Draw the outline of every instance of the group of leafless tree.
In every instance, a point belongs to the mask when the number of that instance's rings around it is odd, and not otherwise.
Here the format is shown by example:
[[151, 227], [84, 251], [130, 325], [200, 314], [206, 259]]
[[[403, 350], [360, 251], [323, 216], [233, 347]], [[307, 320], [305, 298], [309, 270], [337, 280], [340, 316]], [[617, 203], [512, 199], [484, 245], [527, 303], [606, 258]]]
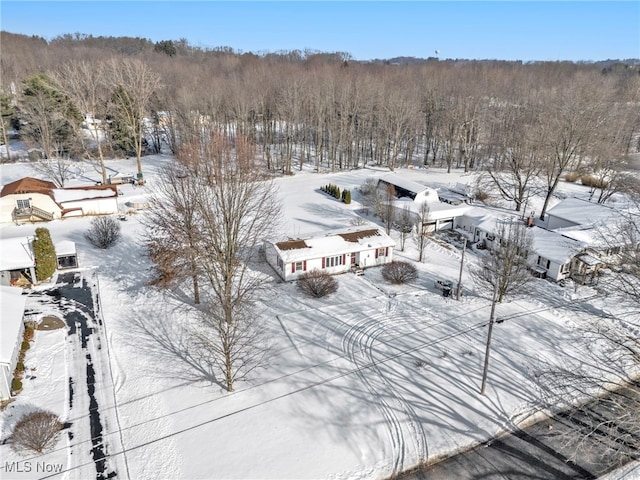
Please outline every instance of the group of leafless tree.
[[[50, 42], [3, 32], [2, 93], [11, 97], [8, 106], [15, 105], [14, 118], [28, 116], [33, 122], [38, 114], [25, 90], [31, 76], [38, 73], [49, 88], [74, 105], [72, 110], [109, 123], [112, 137], [116, 126], [126, 131], [141, 172], [140, 159], [147, 142], [153, 149], [166, 142], [174, 152], [203, 124], [250, 138], [257, 146], [267, 169], [287, 174], [305, 165], [332, 170], [359, 168], [369, 163], [391, 167], [420, 164], [469, 170], [486, 170], [486, 184], [519, 211], [530, 196], [541, 194], [546, 198], [542, 218], [560, 180], [568, 174], [594, 178], [594, 196], [601, 202], [630, 183], [627, 168], [628, 154], [638, 150], [640, 78], [637, 66], [622, 64], [606, 69], [594, 64], [439, 61], [435, 59], [409, 65], [354, 62], [347, 55], [292, 52], [267, 55], [239, 54], [230, 49], [206, 51], [190, 48], [184, 41], [156, 45], [124, 37], [118, 50], [116, 40], [84, 36], [62, 36]], [[83, 151], [85, 156], [103, 159], [98, 137]], [[52, 154], [43, 137], [39, 140], [32, 135], [25, 135], [44, 149], [46, 158]], [[3, 120], [13, 113], [3, 108]]]

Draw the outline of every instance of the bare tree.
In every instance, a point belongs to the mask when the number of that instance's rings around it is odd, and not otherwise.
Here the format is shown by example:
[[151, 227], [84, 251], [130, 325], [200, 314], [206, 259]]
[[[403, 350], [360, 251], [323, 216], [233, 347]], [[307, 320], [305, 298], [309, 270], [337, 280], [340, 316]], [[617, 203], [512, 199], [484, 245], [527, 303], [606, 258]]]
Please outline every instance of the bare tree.
[[626, 322], [620, 322], [610, 317], [580, 324], [574, 341], [583, 346], [583, 355], [578, 359], [568, 359], [560, 366], [542, 366], [537, 375], [543, 398], [548, 409], [558, 413], [559, 420], [572, 427], [560, 435], [570, 459], [597, 458], [594, 468], [596, 474], [602, 474], [640, 458], [640, 383], [634, 373], [640, 364], [640, 341], [635, 330]]
[[414, 240], [418, 249], [418, 261], [422, 262], [424, 257], [424, 253], [433, 228], [430, 222], [430, 209], [427, 202], [422, 202], [419, 208], [416, 226], [416, 231], [414, 236]]
[[200, 334], [196, 334], [193, 338], [198, 350], [204, 352], [211, 364], [223, 373], [225, 386], [229, 392], [233, 391], [233, 386], [236, 381], [244, 379], [253, 371], [264, 366], [269, 352], [269, 347], [262, 330], [256, 319], [256, 312], [249, 303], [245, 302], [234, 306], [233, 322], [227, 322], [225, 309], [213, 297], [209, 301], [203, 302], [200, 312], [200, 317], [205, 328]]
[[248, 309], [254, 294], [263, 284], [259, 275], [250, 268], [259, 253], [259, 246], [274, 233], [279, 221], [281, 209], [274, 183], [265, 179], [255, 160], [255, 145], [244, 137], [238, 135], [232, 140], [216, 132], [204, 136], [193, 138], [183, 146], [178, 156], [182, 165], [193, 173], [193, 177], [205, 185], [196, 200], [200, 231], [197, 253], [202, 273], [207, 282], [212, 299], [203, 318], [218, 334], [220, 353], [224, 357], [226, 388], [232, 392], [235, 379], [234, 348], [233, 339], [237, 338], [234, 333], [244, 326], [235, 322], [245, 322], [249, 318]]
[[499, 304], [508, 296], [523, 290], [533, 279], [527, 263], [527, 258], [531, 248], [532, 242], [528, 229], [523, 222], [510, 219], [499, 222], [495, 237], [494, 246], [489, 246], [487, 255], [483, 257], [479, 266], [472, 271], [475, 282], [482, 290], [492, 292], [495, 288], [497, 292], [496, 299]]
[[597, 134], [606, 123], [611, 120], [610, 111], [613, 105], [611, 81], [590, 75], [578, 75], [557, 91], [544, 90], [544, 108], [541, 112], [540, 123], [543, 127], [542, 137], [545, 153], [545, 158], [541, 172], [546, 185], [545, 199], [539, 218], [544, 219], [549, 203], [555, 192], [560, 180], [566, 172], [572, 169], [580, 170], [581, 154], [593, 147], [594, 141], [598, 138]]
[[515, 211], [521, 211], [527, 200], [535, 190], [535, 181], [540, 171], [541, 166], [540, 153], [538, 146], [540, 141], [535, 133], [538, 128], [536, 121], [531, 112], [531, 108], [526, 105], [500, 106], [495, 109], [493, 126], [488, 143], [488, 153], [492, 158], [486, 163], [485, 174], [491, 186], [496, 188], [504, 199], [510, 202], [515, 202]]
[[394, 202], [397, 198], [395, 188], [392, 184], [383, 184], [379, 187], [382, 189], [382, 214], [381, 216], [384, 223], [387, 235], [389, 235], [392, 228], [395, 222], [396, 211], [395, 209]]
[[200, 263], [207, 260], [199, 257], [200, 229], [200, 213], [198, 201], [203, 193], [205, 187], [193, 170], [171, 163], [161, 170], [157, 183], [151, 206], [142, 220], [146, 227], [145, 240], [150, 256], [156, 267], [155, 277], [149, 283], [165, 288], [173, 288], [187, 278], [192, 280], [194, 303], [200, 304], [200, 292], [199, 279], [201, 272]]
[[414, 222], [412, 215], [411, 210], [409, 206], [405, 206], [399, 214], [397, 220], [398, 226], [400, 233], [400, 250], [404, 252], [406, 240], [413, 230]]
[[141, 158], [143, 149], [145, 132], [145, 117], [147, 113], [154, 93], [161, 88], [160, 76], [152, 71], [146, 64], [139, 60], [127, 58], [127, 59], [112, 59], [107, 67], [110, 74], [109, 79], [115, 108], [127, 126], [134, 140], [139, 182], [142, 182], [142, 167]]
[[33, 164], [33, 168], [44, 176], [49, 179], [60, 188], [63, 188], [65, 184], [72, 174], [75, 164], [70, 158], [55, 157], [53, 158], [40, 158]]
[[81, 131], [79, 136], [85, 153], [90, 160], [94, 160], [94, 152], [97, 152], [97, 171], [101, 174], [103, 183], [107, 184], [107, 176], [104, 159], [103, 146], [108, 105], [110, 92], [106, 80], [108, 73], [106, 65], [103, 61], [96, 62], [78, 61], [63, 64], [53, 76], [53, 80], [58, 88], [68, 96], [81, 111], [86, 121], [86, 129], [92, 142], [87, 142]]
[[531, 238], [524, 223], [512, 220], [507, 220], [500, 223], [495, 234], [495, 246], [488, 251], [477, 268], [470, 270], [475, 282], [481, 290], [491, 292], [491, 308], [481, 389], [480, 393], [484, 396], [488, 371], [492, 331], [495, 320], [496, 303], [502, 302], [507, 296], [524, 291], [525, 287], [534, 279], [528, 267], [527, 260], [531, 246]]

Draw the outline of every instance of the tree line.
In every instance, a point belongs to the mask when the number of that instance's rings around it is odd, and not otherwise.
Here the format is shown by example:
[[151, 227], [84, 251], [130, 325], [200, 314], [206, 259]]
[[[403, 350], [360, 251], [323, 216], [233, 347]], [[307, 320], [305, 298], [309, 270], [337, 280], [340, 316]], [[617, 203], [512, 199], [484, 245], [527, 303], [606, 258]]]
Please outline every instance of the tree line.
[[[359, 168], [371, 164], [393, 168], [419, 165], [484, 172], [485, 186], [495, 190], [519, 212], [532, 194], [546, 197], [542, 218], [560, 180], [567, 175], [590, 179], [596, 201], [603, 201], [634, 183], [627, 173], [630, 154], [640, 150], [640, 70], [637, 65], [611, 62], [607, 65], [564, 62], [503, 62], [430, 59], [405, 65], [353, 61], [348, 54], [292, 51], [265, 54], [239, 53], [228, 47], [205, 49], [191, 47], [186, 40], [154, 42], [145, 39], [64, 35], [49, 41], [2, 32], [2, 131], [12, 124], [31, 147], [38, 148], [45, 159], [85, 157], [104, 162], [104, 155], [135, 155], [142, 175], [141, 155], [159, 150], [164, 142], [176, 155], [184, 141], [205, 124], [231, 137], [241, 134], [255, 142], [266, 169], [288, 175], [304, 168], [335, 171]], [[88, 142], [81, 128], [85, 115], [102, 122], [102, 129], [89, 129], [97, 137]], [[59, 161], [49, 170], [60, 171]]]

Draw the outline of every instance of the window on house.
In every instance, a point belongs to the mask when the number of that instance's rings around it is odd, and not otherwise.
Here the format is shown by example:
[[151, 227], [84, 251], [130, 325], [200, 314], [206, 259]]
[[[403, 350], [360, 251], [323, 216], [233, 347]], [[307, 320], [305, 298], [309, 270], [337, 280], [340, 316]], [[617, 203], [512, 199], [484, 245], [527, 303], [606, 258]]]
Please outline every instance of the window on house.
[[31, 206], [31, 199], [17, 199], [16, 201], [16, 205], [17, 209], [21, 210], [22, 209], [29, 209]]
[[303, 263], [301, 260], [300, 262], [296, 262], [295, 267], [295, 271], [302, 271], [304, 267], [303, 268]]
[[325, 263], [325, 267], [332, 267], [342, 265], [342, 256], [340, 255], [341, 256], [327, 257]]
[[545, 257], [538, 256], [537, 263], [537, 265], [541, 266], [547, 269], [550, 267], [550, 260], [543, 258]]
[[570, 271], [570, 262], [567, 262], [561, 266], [561, 273], [566, 273]]
[[378, 249], [378, 256], [385, 256], [385, 247], [382, 247]]
[[277, 257], [277, 265], [280, 269], [284, 269], [284, 264], [283, 260], [279, 257]]

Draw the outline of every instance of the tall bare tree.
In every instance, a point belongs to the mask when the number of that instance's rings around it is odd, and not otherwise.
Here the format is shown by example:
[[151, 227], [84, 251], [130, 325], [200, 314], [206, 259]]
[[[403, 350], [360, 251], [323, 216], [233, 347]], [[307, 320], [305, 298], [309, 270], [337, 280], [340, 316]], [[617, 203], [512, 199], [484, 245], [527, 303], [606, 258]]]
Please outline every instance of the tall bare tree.
[[528, 268], [527, 262], [532, 240], [524, 223], [512, 220], [507, 220], [499, 223], [495, 236], [495, 244], [482, 259], [480, 265], [470, 271], [474, 281], [482, 291], [491, 292], [491, 309], [488, 330], [484, 366], [480, 393], [484, 396], [488, 371], [493, 327], [495, 320], [496, 303], [502, 302], [507, 296], [524, 291], [525, 287], [534, 279]]
[[251, 315], [249, 311], [254, 294], [262, 285], [262, 279], [250, 267], [257, 257], [261, 243], [274, 234], [279, 222], [281, 209], [274, 183], [264, 178], [263, 173], [255, 161], [256, 153], [255, 144], [241, 135], [232, 140], [219, 133], [215, 132], [193, 139], [182, 147], [178, 156], [182, 165], [191, 172], [193, 180], [202, 182], [205, 188], [200, 192], [197, 200], [200, 234], [200, 240], [197, 247], [201, 270], [212, 299], [204, 304], [214, 308], [208, 308], [204, 316], [216, 334], [225, 374], [225, 383], [228, 391], [232, 391], [234, 382], [238, 377], [238, 361], [243, 362], [244, 353], [239, 353], [236, 333], [243, 330], [244, 324]]
[[141, 159], [145, 136], [145, 117], [147, 113], [154, 93], [161, 88], [161, 81], [159, 75], [150, 69], [148, 65], [137, 59], [132, 58], [118, 59], [114, 58], [108, 63], [109, 78], [114, 107], [126, 125], [133, 139], [136, 156], [138, 177], [139, 182], [143, 182], [142, 164]]
[[195, 305], [200, 303], [200, 287], [201, 263], [207, 260], [200, 257], [200, 214], [198, 202], [204, 188], [193, 173], [177, 164], [172, 163], [162, 169], [158, 179], [151, 206], [142, 220], [146, 227], [145, 241], [151, 258], [155, 265], [156, 271], [150, 283], [165, 288], [173, 288], [187, 278], [192, 279], [193, 297]]
[[422, 263], [424, 256], [424, 252], [425, 252], [429, 237], [432, 232], [432, 227], [430, 221], [430, 208], [428, 202], [422, 202], [419, 208], [418, 217], [414, 239], [415, 242], [418, 249], [418, 261]]
[[[103, 183], [107, 184], [107, 176], [103, 148], [106, 120], [110, 94], [109, 87], [106, 81], [109, 72], [104, 61], [79, 61], [65, 63], [53, 75], [53, 80], [60, 91], [69, 97], [80, 110], [86, 119], [86, 129], [92, 142], [87, 142], [81, 131], [79, 136], [86, 156], [91, 160], [95, 159], [97, 170], [101, 174]], [[93, 154], [97, 152], [97, 159]]]
[[609, 112], [613, 106], [611, 81], [591, 75], [577, 75], [558, 89], [542, 91], [543, 98], [538, 99], [544, 104], [539, 123], [544, 127], [542, 138], [544, 141], [545, 159], [541, 173], [546, 185], [545, 198], [539, 218], [544, 219], [547, 209], [561, 179], [568, 170], [580, 170], [581, 154], [593, 147], [593, 141], [598, 138], [597, 134], [610, 118]]

